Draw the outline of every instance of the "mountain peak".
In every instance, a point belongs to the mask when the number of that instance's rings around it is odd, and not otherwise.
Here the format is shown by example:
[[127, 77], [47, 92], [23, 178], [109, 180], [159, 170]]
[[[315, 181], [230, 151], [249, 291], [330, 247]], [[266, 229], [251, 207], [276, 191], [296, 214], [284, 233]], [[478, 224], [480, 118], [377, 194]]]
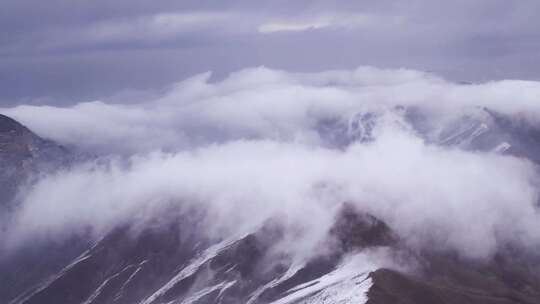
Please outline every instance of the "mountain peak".
[[28, 131], [27, 128], [15, 120], [9, 117], [2, 114], [0, 114], [0, 133], [6, 133], [16, 131], [21, 131], [23, 130]]

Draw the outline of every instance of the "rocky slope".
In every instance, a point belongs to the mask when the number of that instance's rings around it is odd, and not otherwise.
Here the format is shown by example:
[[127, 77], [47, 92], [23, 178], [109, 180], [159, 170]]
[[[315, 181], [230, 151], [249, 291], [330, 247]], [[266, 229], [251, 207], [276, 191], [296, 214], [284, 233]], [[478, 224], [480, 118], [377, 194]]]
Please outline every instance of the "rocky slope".
[[[255, 233], [226, 240], [208, 240], [201, 236], [183, 232], [188, 226], [190, 230], [197, 225], [196, 216], [188, 216], [163, 228], [132, 232], [129, 227], [118, 228], [98, 242], [37, 288], [19, 296], [9, 303], [137, 303], [146, 304], [169, 303], [436, 303], [536, 303], [540, 297], [540, 281], [538, 277], [538, 260], [503, 252], [494, 261], [482, 263], [460, 259], [454, 255], [411, 252], [404, 248], [385, 224], [370, 216], [360, 213], [345, 205], [328, 237], [334, 245], [333, 251], [315, 257], [305, 264], [296, 265], [286, 258], [276, 260], [268, 254], [271, 244], [283, 237], [279, 224], [270, 222]], [[378, 268], [362, 258], [362, 254], [375, 248], [388, 250], [408, 263], [419, 263], [414, 272]]]
[[19, 186], [29, 180], [32, 176], [58, 168], [67, 164], [73, 160], [73, 155], [65, 148], [51, 141], [41, 138], [16, 121], [6, 116], [0, 114], [0, 191], [3, 195], [0, 201], [0, 206], [6, 208], [12, 207], [13, 199]]
[[[22, 188], [33, 183], [40, 175], [69, 166], [77, 159], [76, 155], [65, 148], [49, 140], [41, 138], [16, 121], [6, 116], [0, 114], [0, 232], [5, 231], [12, 220], [13, 213], [18, 207], [17, 193]], [[62, 268], [65, 263], [82, 249], [77, 246], [59, 246], [55, 244], [29, 244], [22, 250], [15, 253], [2, 252], [0, 247], [0, 299], [4, 298], [3, 304], [8, 299], [27, 289], [52, 273]]]

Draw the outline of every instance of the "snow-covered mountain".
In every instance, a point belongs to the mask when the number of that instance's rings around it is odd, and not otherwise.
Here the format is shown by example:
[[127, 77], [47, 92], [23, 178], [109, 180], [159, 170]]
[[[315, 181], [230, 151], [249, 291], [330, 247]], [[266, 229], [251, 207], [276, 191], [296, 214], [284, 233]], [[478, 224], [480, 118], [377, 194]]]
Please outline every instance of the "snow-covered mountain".
[[[287, 303], [356, 303], [382, 304], [393, 303], [427, 304], [444, 303], [484, 303], [488, 304], [535, 303], [540, 302], [540, 254], [511, 246], [499, 248], [492, 259], [474, 260], [451, 251], [411, 247], [391, 225], [349, 203], [343, 202], [316, 253], [309, 254], [307, 259], [297, 259], [286, 250], [279, 250], [275, 244], [284, 244], [290, 232], [278, 218], [271, 218], [248, 234], [213, 237], [202, 232], [207, 224], [204, 218], [208, 210], [201, 208], [178, 209], [174, 206], [139, 222], [119, 223], [96, 240], [81, 234], [60, 243], [51, 243], [47, 240], [24, 245], [15, 251], [0, 257], [0, 302], [14, 304], [120, 304]], [[395, 108], [388, 113], [371, 112], [354, 114], [348, 119], [322, 122], [317, 129], [321, 138], [330, 146], [341, 148], [356, 142], [368, 144], [376, 139], [377, 125], [391, 124], [417, 134], [429, 144], [467, 150], [509, 154], [527, 158], [536, 163], [540, 162], [540, 131], [523, 121], [517, 121], [485, 109], [477, 109], [440, 124], [425, 124], [426, 114], [416, 109]], [[41, 138], [10, 118], [0, 115], [0, 187], [3, 193], [1, 204], [16, 209], [15, 193], [23, 185], [31, 185], [36, 174], [54, 171], [77, 160], [72, 153], [55, 143]], [[8, 217], [12, 214], [5, 208], [3, 215]]]

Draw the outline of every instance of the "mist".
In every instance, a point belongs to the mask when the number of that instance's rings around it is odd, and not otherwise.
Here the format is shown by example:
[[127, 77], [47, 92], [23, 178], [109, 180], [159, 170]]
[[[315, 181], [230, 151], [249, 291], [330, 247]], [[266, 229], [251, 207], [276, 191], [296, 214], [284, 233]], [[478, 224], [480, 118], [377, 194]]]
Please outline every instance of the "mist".
[[72, 145], [97, 153], [133, 154], [158, 150], [173, 151], [241, 139], [264, 139], [320, 145], [324, 142], [316, 130], [321, 122], [341, 120], [346, 122], [358, 112], [385, 111], [395, 106], [420, 107], [429, 113], [432, 120], [436, 122], [460, 115], [469, 108], [486, 107], [494, 111], [523, 118], [536, 123], [540, 108], [537, 98], [540, 94], [540, 83], [532, 81], [508, 80], [475, 84], [457, 84], [428, 73], [411, 70], [387, 70], [368, 67], [363, 67], [350, 71], [333, 71], [317, 73], [291, 73], [260, 67], [238, 71], [220, 81], [210, 81], [211, 73], [200, 74], [179, 82], [158, 97], [143, 102], [114, 104], [99, 101], [85, 102], [68, 107], [22, 105], [17, 107], [0, 109], [4, 113], [22, 122], [41, 136], [52, 139], [66, 145]]
[[[342, 204], [347, 202], [387, 223], [403, 241], [415, 248], [433, 247], [457, 252], [466, 257], [483, 259], [491, 257], [501, 245], [516, 244], [532, 249], [540, 245], [540, 217], [536, 206], [538, 175], [535, 165], [529, 160], [491, 151], [472, 151], [434, 144], [428, 140], [449, 121], [479, 108], [486, 108], [536, 124], [539, 110], [540, 83], [516, 80], [473, 84], [456, 84], [429, 73], [409, 70], [384, 70], [364, 66], [352, 71], [335, 71], [307, 74], [290, 73], [261, 67], [237, 72], [220, 81], [211, 81], [209, 73], [194, 76], [176, 84], [158, 98], [139, 103], [109, 104], [98, 101], [81, 103], [69, 107], [35, 106], [24, 105], [0, 110], [22, 122], [41, 136], [97, 154], [99, 158], [48, 175], [29, 187], [22, 196], [22, 203], [3, 239], [4, 248], [14, 248], [35, 238], [63, 239], [89, 229], [96, 238], [121, 225], [159, 216], [163, 210], [174, 204], [184, 211], [193, 207], [207, 210], [204, 233], [212, 237], [224, 238], [253, 232], [270, 218], [280, 218], [286, 228], [300, 232], [284, 248], [300, 258], [309, 258], [325, 239]], [[421, 135], [405, 118], [403, 108], [420, 108], [429, 115], [429, 132]], [[356, 138], [351, 133], [351, 123], [357, 113], [374, 113], [378, 122]], [[324, 131], [327, 124], [338, 129], [335, 134]]]

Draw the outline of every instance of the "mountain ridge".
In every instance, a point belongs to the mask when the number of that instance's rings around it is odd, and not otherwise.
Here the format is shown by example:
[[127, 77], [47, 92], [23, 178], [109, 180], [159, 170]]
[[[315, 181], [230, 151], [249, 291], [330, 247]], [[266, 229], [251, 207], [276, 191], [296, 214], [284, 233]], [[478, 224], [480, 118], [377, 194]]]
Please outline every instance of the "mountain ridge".
[[[481, 303], [488, 304], [535, 304], [540, 297], [539, 257], [531, 257], [509, 249], [499, 251], [492, 260], [481, 262], [460, 257], [451, 252], [424, 251], [411, 248], [401, 240], [389, 225], [372, 215], [359, 211], [351, 204], [343, 203], [327, 236], [325, 246], [332, 250], [313, 255], [305, 264], [295, 265], [287, 255], [273, 256], [272, 246], [284, 237], [284, 229], [279, 219], [271, 219], [257, 231], [230, 239], [213, 239], [201, 234], [205, 210], [184, 210], [181, 217], [168, 219], [158, 217], [152, 220], [160, 224], [139, 227], [134, 223], [114, 228], [94, 243], [89, 236], [80, 235], [52, 248], [42, 244], [28, 244], [21, 257], [0, 264], [0, 273], [9, 274], [4, 279], [11, 283], [0, 289], [0, 298], [5, 298], [11, 304], [139, 304], [188, 303], [196, 304], [279, 303], [351, 303], [386, 304], [390, 303], [415, 304]], [[7, 165], [28, 166], [27, 174], [69, 162], [72, 158], [60, 145], [42, 139], [14, 120], [0, 116], [2, 147], [0, 160]], [[372, 251], [383, 250], [396, 260], [417, 266], [412, 270], [393, 265], [371, 265], [367, 257]], [[377, 115], [358, 115], [359, 123], [366, 122], [366, 126], [349, 123], [363, 132], [356, 137], [370, 142]], [[451, 143], [461, 148], [475, 150], [474, 140], [469, 140], [470, 131], [465, 140]], [[48, 257], [27, 253], [37, 250], [49, 253]], [[501, 124], [508, 135], [517, 133]], [[465, 141], [471, 146], [462, 146]]]

